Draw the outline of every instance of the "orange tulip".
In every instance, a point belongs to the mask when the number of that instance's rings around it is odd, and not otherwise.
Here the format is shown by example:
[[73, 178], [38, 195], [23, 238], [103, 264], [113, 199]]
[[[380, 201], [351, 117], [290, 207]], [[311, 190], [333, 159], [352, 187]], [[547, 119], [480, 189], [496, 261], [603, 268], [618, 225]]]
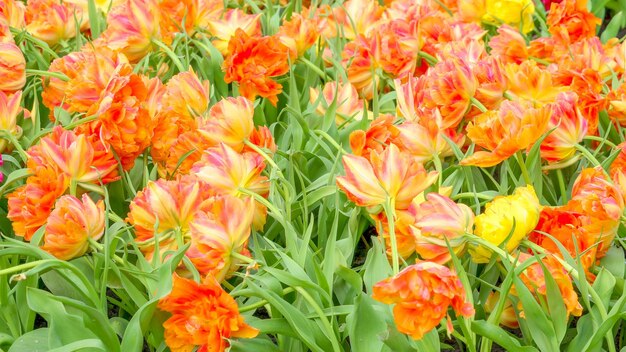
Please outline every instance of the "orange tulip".
[[240, 30], [249, 37], [259, 37], [262, 35], [260, 18], [262, 14], [248, 15], [240, 9], [230, 9], [225, 12], [221, 18], [215, 18], [207, 21], [207, 28], [214, 38], [212, 44], [221, 52], [224, 57], [234, 54], [229, 42], [234, 38], [238, 36], [237, 31]]
[[26, 30], [35, 37], [44, 41], [51, 46], [56, 44], [61, 41], [73, 38], [77, 35], [77, 27], [80, 29], [86, 29], [89, 23], [87, 13], [82, 11], [82, 9], [76, 5], [58, 0], [28, 0], [25, 16], [26, 22]]
[[[508, 80], [505, 73], [504, 65], [498, 57], [493, 55], [477, 62], [476, 66], [473, 67], [473, 72], [478, 82], [478, 86], [476, 90], [475, 98], [488, 110], [497, 110], [500, 106], [501, 102], [505, 100], [504, 95], [508, 88]], [[482, 112], [474, 106], [472, 108], [466, 117], [474, 117]]]
[[[206, 150], [199, 161], [195, 163], [191, 171], [199, 179], [205, 182], [216, 194], [225, 195], [229, 195], [244, 199], [252, 198], [245, 194], [241, 193], [241, 189], [256, 193], [263, 197], [268, 197], [270, 184], [267, 177], [260, 175], [265, 167], [265, 163], [260, 155], [250, 152], [239, 154], [231, 148], [222, 143], [219, 146]], [[267, 209], [259, 202], [253, 202], [254, 218], [254, 228], [260, 229], [264, 226]]]
[[349, 83], [354, 86], [361, 96], [368, 100], [373, 99], [374, 91], [378, 86], [380, 79], [379, 75], [375, 73], [376, 69], [380, 67], [380, 63], [374, 55], [375, 46], [372, 40], [360, 35], [356, 39], [346, 44], [342, 53], [342, 65], [345, 69], [347, 73]]
[[162, 254], [168, 250], [177, 250], [179, 243], [187, 243], [189, 239], [189, 228], [196, 212], [200, 210], [203, 201], [209, 198], [210, 194], [203, 185], [191, 176], [185, 176], [169, 181], [161, 179], [155, 181], [150, 181], [144, 190], [138, 192], [130, 205], [130, 210], [126, 221], [134, 227], [137, 242], [147, 258], [152, 259], [157, 243]]
[[8, 213], [7, 218], [11, 220], [13, 229], [16, 235], [24, 238], [28, 242], [39, 228], [45, 224], [51, 212], [58, 197], [64, 194], [69, 186], [69, 178], [64, 174], [59, 172], [53, 167], [47, 166], [38, 169], [36, 173], [28, 178], [26, 184], [20, 187], [12, 193], [7, 196], [8, 202]]
[[124, 170], [130, 170], [133, 166], [135, 160], [150, 144], [154, 128], [154, 124], [144, 103], [149, 95], [143, 79], [139, 75], [132, 73], [133, 67], [129, 64], [122, 64], [116, 68], [106, 87], [100, 94], [100, 99], [88, 110], [87, 115], [99, 117], [94, 122], [80, 126], [79, 130], [89, 134], [98, 135], [102, 141], [110, 144], [119, 157]]
[[82, 256], [86, 252], [89, 247], [88, 239], [90, 238], [96, 241], [103, 235], [105, 223], [104, 204], [101, 199], [96, 205], [87, 194], [83, 194], [82, 200], [70, 195], [66, 195], [59, 198], [56, 202], [55, 207], [48, 218], [43, 240], [44, 244], [41, 248], [58, 258], [62, 260], [70, 260]]
[[[376, 29], [378, 24], [383, 18], [383, 14], [384, 8], [379, 5], [378, 2], [374, 2], [365, 0], [348, 0], [340, 6], [333, 8], [331, 20], [336, 23], [330, 23], [327, 34], [334, 37], [339, 35], [350, 40], [354, 39], [359, 35], [366, 35]], [[336, 26], [340, 27], [335, 30]]]
[[477, 145], [489, 151], [478, 151], [461, 161], [461, 165], [473, 165], [481, 167], [488, 167], [496, 165], [505, 160], [519, 151], [530, 147], [546, 130], [551, 111], [550, 107], [534, 108], [528, 103], [504, 101], [498, 111], [489, 111], [478, 116], [467, 126], [467, 135]]
[[41, 139], [39, 143], [28, 150], [29, 158], [28, 167], [37, 173], [37, 169], [49, 167], [53, 168], [64, 174], [69, 179], [79, 183], [105, 184], [118, 179], [117, 172], [118, 164], [112, 152], [94, 136], [78, 135], [71, 131], [64, 130], [60, 125], [53, 129], [51, 134]]
[[0, 55], [0, 77], [3, 77], [0, 81], [0, 91], [7, 93], [15, 92], [23, 88], [26, 81], [26, 77], [25, 73], [26, 65], [25, 59], [23, 54], [19, 47], [13, 42], [0, 42], [0, 51], [3, 55]]
[[8, 26], [20, 29], [23, 29], [26, 25], [25, 18], [26, 6], [22, 1], [18, 0], [5, 0], [0, 3], [0, 22], [5, 21]]
[[291, 57], [297, 57], [302, 56], [305, 52], [307, 50], [316, 43], [320, 35], [317, 26], [316, 21], [303, 16], [303, 14], [293, 13], [290, 20], [284, 21], [282, 25], [279, 29], [278, 36], [281, 42], [292, 52]]
[[546, 21], [548, 25], [548, 29], [552, 36], [559, 36], [564, 31], [572, 42], [585, 38], [596, 36], [596, 27], [601, 24], [601, 20], [587, 10], [587, 0], [564, 0], [557, 3], [553, 3], [548, 12]]
[[411, 227], [415, 240], [416, 251], [420, 258], [440, 264], [446, 263], [451, 257], [448, 246], [458, 255], [465, 247], [466, 242], [464, 236], [467, 232], [471, 234], [474, 222], [474, 214], [469, 207], [463, 204], [456, 204], [449, 198], [436, 193], [429, 193], [427, 196], [427, 201], [409, 209], [415, 216], [415, 224]]
[[211, 89], [209, 80], [202, 81], [191, 68], [190, 71], [178, 73], [169, 80], [165, 86], [165, 90], [162, 103], [164, 111], [169, 114], [181, 116], [192, 119], [199, 117], [203, 117], [208, 110]]
[[558, 94], [567, 90], [566, 87], [559, 86], [554, 83], [552, 77], [553, 74], [546, 69], [540, 68], [535, 61], [527, 60], [519, 65], [515, 64], [508, 64], [505, 68], [505, 72], [509, 87], [509, 94], [519, 99], [531, 102], [536, 106], [539, 106], [548, 103], [554, 102]]
[[519, 64], [526, 60], [529, 56], [525, 39], [519, 32], [518, 30], [506, 24], [499, 26], [497, 31], [499, 35], [493, 36], [490, 40], [489, 45], [491, 49], [490, 55], [500, 57], [504, 63], [515, 63]]
[[226, 83], [237, 81], [239, 85], [239, 91], [242, 96], [252, 100], [259, 96], [266, 98], [276, 107], [278, 96], [282, 91], [282, 85], [270, 78], [283, 75], [289, 72], [289, 49], [281, 43], [276, 36], [254, 37], [250, 36], [238, 28], [228, 45], [229, 53], [223, 64]]
[[568, 206], [561, 207], [547, 207], [541, 210], [538, 224], [534, 231], [529, 236], [529, 240], [539, 245], [554, 255], [562, 258], [563, 256], [559, 247], [556, 242], [544, 234], [548, 234], [557, 240], [569, 253], [574, 258], [579, 257], [584, 269], [587, 271], [596, 262], [597, 248], [595, 245], [595, 240], [592, 235], [587, 233], [585, 225], [590, 223], [588, 215], [574, 211]]
[[353, 120], [361, 120], [367, 113], [363, 100], [359, 98], [357, 91], [351, 83], [331, 82], [327, 82], [321, 92], [321, 97], [319, 89], [310, 88], [310, 103], [316, 106], [316, 111], [320, 116], [325, 116], [330, 106], [335, 103], [334, 109], [336, 125], [340, 125]]
[[117, 53], [105, 47], [98, 47], [91, 50], [87, 50], [71, 53], [52, 62], [49, 69], [50, 72], [61, 73], [69, 78], [67, 82], [55, 77], [50, 77], [43, 81], [43, 89], [42, 97], [44, 105], [51, 110], [49, 118], [54, 121], [54, 109], [60, 107], [71, 113], [75, 112], [86, 113], [100, 98], [100, 94], [107, 86], [117, 67], [128, 62], [127, 58], [122, 54]]
[[447, 137], [459, 146], [463, 145], [465, 138], [463, 134], [458, 134], [452, 129], [445, 129], [441, 128], [441, 117], [436, 109], [435, 116], [429, 119], [425, 118], [420, 119], [419, 122], [406, 122], [396, 127], [400, 133], [393, 141], [403, 150], [411, 154], [421, 163], [425, 163], [436, 157], [443, 158], [447, 156], [453, 155], [453, 150], [447, 141], [443, 136]]
[[372, 151], [368, 158], [352, 155], [344, 155], [343, 160], [346, 176], [337, 177], [337, 185], [349, 198], [359, 206], [368, 207], [375, 213], [379, 212], [381, 208], [373, 208], [385, 204], [388, 199], [395, 200], [395, 208], [402, 210], [408, 208], [413, 198], [433, 184], [437, 177], [437, 172], [427, 172], [421, 164], [408, 154], [400, 151], [396, 145], [391, 144], [381, 153]]
[[608, 111], [609, 116], [618, 122], [622, 126], [626, 126], [626, 84], [622, 84], [615, 90], [611, 90], [607, 97], [610, 105]]
[[122, 53], [132, 62], [137, 62], [147, 54], [153, 50], [153, 40], [161, 40], [162, 36], [160, 32], [159, 24], [161, 17], [157, 0], [125, 0], [122, 4], [112, 9], [107, 16], [107, 28], [94, 43], [97, 46], [104, 46]]
[[[393, 310], [394, 320], [398, 331], [409, 335], [414, 339], [418, 340], [440, 323], [443, 318], [449, 317], [447, 311], [450, 306], [461, 316], [470, 317], [475, 313], [472, 304], [465, 301], [465, 292], [461, 283], [456, 274], [446, 267], [432, 262], [419, 262], [406, 268], [394, 277], [383, 280], [374, 286], [373, 298], [387, 304], [395, 304]], [[447, 328], [451, 331], [451, 323]]]
[[[537, 296], [543, 296], [544, 300], [547, 295], [547, 290], [545, 278], [544, 266], [557, 284], [565, 305], [568, 318], [569, 315], [580, 316], [582, 313], [582, 307], [578, 300], [578, 297], [573, 287], [571, 278], [563, 266], [552, 256], [549, 255], [541, 259], [543, 266], [538, 262], [532, 264], [524, 270], [520, 277], [522, 281], [529, 290]], [[520, 253], [520, 263], [530, 260], [532, 256], [525, 253]]]
[[[269, 150], [270, 153], [276, 153], [277, 149], [274, 138], [269, 128], [265, 126], [260, 126], [253, 130], [248, 139], [252, 144], [261, 148]], [[250, 152], [255, 151], [246, 145], [243, 150], [243, 152]]]
[[196, 346], [200, 346], [199, 351], [207, 351], [224, 352], [230, 345], [227, 339], [236, 338], [252, 338], [258, 335], [258, 330], [251, 327], [245, 323], [238, 310], [237, 303], [212, 277], [207, 277], [201, 285], [193, 280], [182, 278], [174, 273], [172, 290], [169, 295], [159, 301], [158, 306], [161, 310], [171, 313], [171, 317], [163, 323], [165, 330], [165, 342], [172, 352], [185, 352], [192, 351]]
[[[0, 130], [9, 133], [18, 139], [21, 137], [22, 131], [21, 127], [17, 123], [17, 119], [21, 112], [27, 113], [27, 111], [21, 107], [22, 93], [20, 90], [17, 93], [8, 95], [1, 91], [0, 92]], [[0, 137], [0, 155], [6, 148], [11, 147], [7, 140]]]
[[617, 146], [619, 153], [610, 166], [609, 171], [610, 176], [616, 186], [618, 186], [624, 198], [626, 204], [626, 141]]
[[454, 128], [459, 125], [471, 105], [470, 99], [475, 95], [478, 83], [471, 70], [468, 64], [457, 59], [447, 59], [438, 63], [428, 71], [426, 81], [424, 100], [423, 103], [427, 108], [438, 108], [442, 117], [442, 128]]
[[624, 210], [624, 196], [619, 188], [610, 181], [605, 175], [600, 166], [596, 168], [591, 168], [583, 169], [578, 177], [575, 181], [572, 190], [572, 199], [568, 202], [567, 207], [572, 210], [585, 215], [585, 221], [583, 225], [589, 240], [593, 243], [599, 243], [597, 257], [601, 258], [605, 255], [613, 241], [620, 223], [621, 216]]
[[232, 275], [241, 261], [233, 257], [231, 253], [237, 253], [245, 255], [247, 251], [246, 246], [251, 232], [251, 228], [254, 212], [254, 201], [250, 198], [242, 200], [229, 196], [223, 196], [217, 198], [200, 212], [196, 216], [190, 224], [190, 231], [191, 245], [186, 254], [201, 274], [214, 277], [219, 283]]
[[251, 101], [243, 97], [228, 97], [219, 102], [210, 109], [208, 118], [204, 120], [199, 128], [199, 132], [213, 145], [217, 145], [223, 143], [238, 151], [242, 150], [244, 146], [244, 142], [251, 134], [254, 129], [253, 117], [254, 115], [254, 105]]
[[578, 97], [575, 93], [569, 92], [567, 93], [561, 93], [558, 95], [555, 103], [550, 104], [552, 112], [548, 125], [548, 129], [553, 131], [541, 142], [541, 157], [550, 162], [555, 162], [571, 158], [575, 153], [577, 144], [582, 141], [587, 132], [587, 121], [581, 114], [576, 105]]
[[371, 124], [367, 131], [357, 130], [350, 134], [349, 139], [350, 146], [353, 154], [359, 156], [369, 156], [371, 151], [375, 151], [379, 153], [383, 152], [391, 142], [399, 135], [399, 131], [394, 124], [396, 118], [392, 115], [388, 114], [383, 114], [371, 123]]

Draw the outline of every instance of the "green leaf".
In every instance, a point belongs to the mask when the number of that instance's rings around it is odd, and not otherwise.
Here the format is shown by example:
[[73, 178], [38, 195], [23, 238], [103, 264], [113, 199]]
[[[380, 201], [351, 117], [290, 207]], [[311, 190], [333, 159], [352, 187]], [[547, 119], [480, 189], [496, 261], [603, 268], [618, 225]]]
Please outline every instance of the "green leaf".
[[373, 308], [379, 304], [363, 292], [355, 300], [353, 310], [346, 318], [347, 327], [350, 339], [350, 345], [353, 352], [372, 352], [381, 351], [384, 344], [382, 337], [388, 328], [383, 314]]
[[603, 32], [600, 37], [601, 41], [604, 43], [610, 39], [616, 37], [621, 27], [624, 15], [622, 11], [621, 11], [614, 15], [609, 23]]
[[625, 276], [626, 268], [624, 264], [626, 260], [624, 250], [616, 247], [610, 247], [606, 255], [602, 258], [601, 262], [601, 266], [613, 274], [614, 277], [623, 279]]
[[519, 322], [525, 324], [528, 328], [532, 338], [541, 351], [559, 351], [559, 344], [556, 338], [556, 333], [553, 325], [544, 312], [531, 293], [519, 277], [514, 277], [514, 284], [521, 302], [524, 310], [525, 317], [526, 318]]
[[500, 327], [489, 323], [483, 320], [476, 320], [471, 322], [472, 330], [477, 334], [483, 336], [493, 341], [508, 351], [531, 352], [540, 352], [537, 348], [530, 346], [522, 346], [519, 340]]
[[7, 352], [46, 352], [50, 349], [48, 344], [49, 328], [41, 328], [29, 332], [19, 337], [11, 346]]

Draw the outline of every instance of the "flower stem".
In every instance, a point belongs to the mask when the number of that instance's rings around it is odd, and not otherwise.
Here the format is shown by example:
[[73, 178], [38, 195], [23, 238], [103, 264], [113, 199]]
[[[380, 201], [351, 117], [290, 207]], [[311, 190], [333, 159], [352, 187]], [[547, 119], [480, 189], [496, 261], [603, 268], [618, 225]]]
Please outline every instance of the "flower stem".
[[394, 211], [395, 207], [395, 201], [392, 197], [388, 197], [384, 207], [385, 214], [387, 218], [388, 224], [388, 229], [391, 247], [392, 261], [393, 274], [394, 276], [399, 273], [399, 258], [397, 245], [397, 241], [395, 231], [395, 221], [394, 217], [395, 215]]
[[522, 174], [526, 185], [532, 185], [532, 181], [528, 172], [526, 165], [524, 161], [523, 156], [521, 151], [518, 151], [515, 155], [518, 163], [521, 169]]
[[42, 264], [49, 262], [54, 261], [54, 259], [41, 259], [43, 260], [39, 260], [30, 262], [15, 266], [6, 269], [0, 270], [0, 276], [10, 274], [21, 271], [30, 269]]

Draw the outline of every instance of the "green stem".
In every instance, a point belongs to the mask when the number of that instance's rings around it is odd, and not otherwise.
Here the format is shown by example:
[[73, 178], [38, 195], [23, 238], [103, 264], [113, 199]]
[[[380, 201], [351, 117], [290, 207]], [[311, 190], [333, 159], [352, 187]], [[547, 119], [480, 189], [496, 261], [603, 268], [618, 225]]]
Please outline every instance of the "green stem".
[[345, 154], [350, 154], [329, 135], [324, 131], [320, 130], [316, 130], [313, 132], [321, 136], [325, 139], [337, 149], [342, 155]]
[[489, 110], [479, 101], [474, 97], [473, 96], [470, 100], [471, 104], [478, 108], [483, 114]]
[[0, 270], [0, 276], [5, 275], [11, 274], [17, 272], [30, 269], [42, 264], [56, 260], [54, 259], [41, 259], [43, 260], [39, 260], [30, 262], [15, 266], [6, 269]]
[[595, 168], [595, 166], [599, 166], [601, 165], [599, 161], [584, 147], [578, 144], [576, 146], [577, 151], [578, 150]]
[[27, 76], [43, 76], [56, 78], [61, 80], [65, 82], [69, 82], [69, 77], [68, 77], [64, 74], [59, 72], [47, 71], [32, 69], [26, 69], [25, 72]]
[[472, 199], [476, 198], [489, 201], [493, 200], [493, 197], [479, 193], [466, 192], [464, 193], [459, 193], [451, 197], [452, 200], [465, 199]]
[[[245, 306], [239, 308], [239, 312], [242, 313], [255, 310], [259, 308], [264, 306], [269, 303], [267, 300], [261, 300], [259, 302]], [[292, 287], [286, 287], [282, 292], [282, 296], [283, 296], [296, 290]]]
[[243, 255], [235, 251], [230, 252], [230, 256], [243, 262], [249, 265], [255, 264], [256, 262], [251, 258]]
[[531, 185], [533, 184], [524, 161], [523, 156], [521, 151], [518, 151], [515, 155], [517, 161], [521, 169], [524, 180], [526, 184], [527, 185]]
[[600, 142], [608, 145], [612, 147], [613, 148], [617, 148], [617, 145], [605, 138], [597, 136], [586, 136], [585, 135], [584, 140], [591, 140]]
[[384, 207], [385, 214], [387, 218], [388, 224], [388, 229], [391, 247], [392, 260], [393, 276], [397, 275], [399, 272], [399, 258], [397, 245], [397, 241], [395, 231], [395, 221], [394, 217], [395, 215], [394, 211], [395, 207], [395, 201], [392, 197], [388, 197]]
[[157, 46], [165, 52], [175, 65], [178, 68], [179, 72], [185, 72], [186, 70], [179, 58], [168, 46], [161, 42], [153, 39], [152, 43]]
[[23, 162], [26, 162], [28, 159], [28, 155], [23, 148], [17, 139], [14, 135], [7, 131], [0, 131], [0, 137], [9, 141], [15, 148]]
[[325, 80], [327, 80], [330, 78], [326, 72], [321, 69], [316, 65], [312, 62], [304, 57], [301, 57], [297, 60], [303, 63], [309, 68], [316, 73], [322, 78]]
[[64, 126], [65, 129], [70, 130], [76, 127], [90, 122], [98, 119], [99, 115], [97, 114], [95, 115], [91, 115], [70, 123]]
[[559, 187], [561, 194], [561, 200], [562, 198], [561, 204], [565, 204], [566, 200], [566, 189], [565, 187], [564, 176], [561, 168], [556, 170], [558, 182], [559, 183]]
[[438, 189], [442, 188], [443, 170], [442, 163], [438, 153], [435, 153], [434, 157], [433, 158], [433, 162], [435, 166], [435, 168], [438, 173]]
[[329, 339], [332, 345], [334, 352], [338, 352], [341, 351], [340, 347], [337, 341], [333, 328], [327, 318], [322, 309], [307, 291], [301, 287], [296, 287], [296, 291], [311, 305], [320, 318], [321, 322], [325, 329]]
[[[101, 244], [89, 236], [88, 240], [90, 247], [94, 250], [98, 252], [103, 252], [105, 251], [104, 246], [105, 245]], [[125, 265], [126, 263], [123, 259], [115, 254], [113, 254], [112, 258], [117, 264], [121, 265]]]
[[430, 65], [428, 66], [433, 66], [437, 64], [438, 63], [438, 59], [435, 57], [423, 51], [419, 51], [418, 53], [418, 57], [422, 58]]

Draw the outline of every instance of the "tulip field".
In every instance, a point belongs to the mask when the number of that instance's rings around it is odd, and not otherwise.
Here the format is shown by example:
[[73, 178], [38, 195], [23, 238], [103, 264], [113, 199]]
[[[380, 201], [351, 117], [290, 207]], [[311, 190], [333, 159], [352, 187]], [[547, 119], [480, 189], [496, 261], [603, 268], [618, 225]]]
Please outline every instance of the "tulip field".
[[0, 0], [0, 352], [70, 351], [171, 352], [378, 352], [415, 351], [626, 352], [626, 41], [626, 2], [615, 0]]

